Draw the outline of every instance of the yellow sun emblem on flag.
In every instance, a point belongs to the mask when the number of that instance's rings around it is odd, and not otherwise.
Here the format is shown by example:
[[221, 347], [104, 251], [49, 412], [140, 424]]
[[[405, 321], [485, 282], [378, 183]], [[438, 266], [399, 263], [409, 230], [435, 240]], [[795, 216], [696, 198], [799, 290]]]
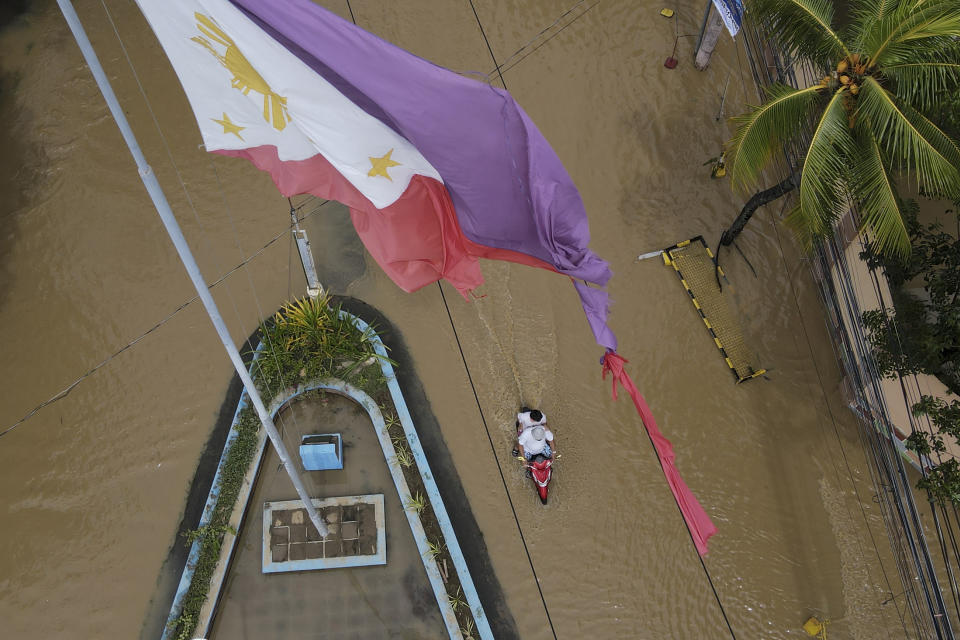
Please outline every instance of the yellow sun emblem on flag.
[[[195, 12], [198, 30], [208, 38], [197, 36], [190, 39], [205, 48], [228, 70], [232, 73], [231, 86], [246, 95], [252, 90], [263, 95], [263, 118], [279, 131], [283, 130], [290, 118], [286, 106], [287, 98], [275, 93], [264, 79], [253, 67], [241, 52], [234, 41], [209, 17]], [[210, 39], [225, 47], [223, 55], [213, 45]]]

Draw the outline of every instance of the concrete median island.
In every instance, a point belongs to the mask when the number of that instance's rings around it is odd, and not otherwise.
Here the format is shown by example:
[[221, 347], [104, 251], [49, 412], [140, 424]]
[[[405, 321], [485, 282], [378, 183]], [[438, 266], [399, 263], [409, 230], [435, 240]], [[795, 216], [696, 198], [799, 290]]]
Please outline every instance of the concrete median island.
[[[375, 432], [443, 622], [449, 637], [493, 638], [483, 608], [395, 376], [393, 365], [380, 338], [365, 322], [323, 300], [290, 303], [276, 315], [272, 324], [262, 327], [263, 338], [250, 369], [273, 417], [296, 401], [328, 392], [350, 398], [364, 410]], [[266, 451], [266, 438], [243, 393], [236, 411], [228, 439], [198, 528], [190, 536], [193, 544], [161, 638], [208, 637], [248, 510]], [[360, 551], [360, 540], [370, 534], [367, 526], [361, 536], [358, 519], [352, 522], [359, 529], [346, 541], [342, 529], [336, 551], [339, 562], [346, 562], [344, 549]], [[302, 543], [287, 537], [287, 563], [302, 552], [307, 563], [310, 532], [304, 526]], [[328, 346], [333, 341], [339, 350], [322, 358], [311, 352], [311, 339]], [[281, 527], [269, 527], [263, 522], [273, 560], [273, 528], [279, 539]], [[283, 504], [291, 523], [298, 510], [294, 501]], [[346, 464], [361, 468], [368, 462], [355, 458]], [[384, 529], [401, 525], [388, 517]], [[345, 571], [373, 571], [375, 567], [341, 569]], [[276, 345], [293, 346], [278, 354]], [[338, 518], [343, 518], [346, 507], [338, 511]], [[385, 542], [377, 552], [386, 554]], [[323, 491], [323, 482], [313, 485]]]

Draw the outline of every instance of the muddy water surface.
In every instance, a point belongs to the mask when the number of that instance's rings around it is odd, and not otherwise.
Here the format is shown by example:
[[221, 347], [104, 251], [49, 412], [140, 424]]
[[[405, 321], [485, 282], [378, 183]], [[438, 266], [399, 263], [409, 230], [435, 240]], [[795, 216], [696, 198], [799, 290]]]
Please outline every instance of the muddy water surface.
[[[730, 133], [719, 107], [727, 80], [726, 115], [755, 100], [743, 54], [724, 36], [706, 73], [691, 68], [692, 38], [679, 39], [677, 69], [663, 68], [676, 37], [698, 29], [701, 3], [679, 4], [677, 24], [658, 16], [661, 6], [650, 1], [604, 0], [576, 5], [572, 0], [411, 2], [324, 2], [344, 17], [424, 57], [455, 70], [486, 74], [502, 63], [502, 79], [550, 140], [580, 188], [591, 217], [592, 247], [614, 266], [612, 322], [631, 373], [675, 447], [679, 469], [720, 530], [701, 566], [633, 407], [626, 400], [612, 401], [573, 288], [554, 275], [508, 264], [484, 263], [484, 297], [469, 303], [444, 286], [404, 295], [364, 253], [341, 206], [323, 207], [306, 222], [321, 269], [334, 292], [355, 296], [382, 310], [401, 332], [432, 404], [523, 639], [552, 636], [507, 497], [511, 496], [557, 635], [562, 638], [696, 638], [729, 636], [727, 620], [739, 638], [803, 638], [800, 626], [811, 613], [832, 618], [831, 638], [905, 637], [894, 605], [884, 606], [896, 579], [853, 420], [837, 393], [840, 379], [806, 263], [777, 221], [779, 207], [759, 214], [739, 243], [759, 274], [755, 277], [738, 256], [724, 256], [744, 327], [770, 377], [737, 387], [672, 272], [657, 260], [635, 262], [636, 255], [703, 233], [712, 244], [743, 201], [704, 167]], [[194, 302], [0, 440], [0, 613], [7, 637], [137, 638], [159, 581], [193, 475], [230, 379], [232, 370], [201, 307]], [[5, 336], [0, 428], [5, 428], [189, 301], [194, 294], [136, 176], [136, 170], [54, 3], [41, 0], [0, 34], [3, 134], [0, 252], [0, 325]], [[262, 317], [305, 288], [286, 234], [287, 206], [267, 177], [243, 162], [206, 156], [186, 101], [162, 52], [133, 3], [78, 1], [78, 11], [209, 282], [261, 251], [212, 290], [235, 338], [242, 342]], [[522, 402], [545, 409], [562, 451], [549, 507], [541, 507], [509, 454], [512, 414]], [[478, 410], [459, 348], [479, 397]]]

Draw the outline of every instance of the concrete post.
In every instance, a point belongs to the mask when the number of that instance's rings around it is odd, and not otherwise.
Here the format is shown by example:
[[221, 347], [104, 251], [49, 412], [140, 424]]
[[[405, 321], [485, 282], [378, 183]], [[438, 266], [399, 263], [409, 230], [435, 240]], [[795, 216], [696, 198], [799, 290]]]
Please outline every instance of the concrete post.
[[701, 71], [705, 70], [708, 66], [713, 52], [724, 27], [721, 17], [718, 11], [711, 6], [709, 12], [710, 16], [708, 19], [704, 33], [697, 50], [694, 63], [696, 68]]
[[300, 228], [295, 208], [291, 207], [290, 211], [293, 237], [296, 242], [307, 284], [307, 292], [310, 297], [315, 299], [323, 293], [323, 288], [319, 281], [308, 237], [306, 231]]

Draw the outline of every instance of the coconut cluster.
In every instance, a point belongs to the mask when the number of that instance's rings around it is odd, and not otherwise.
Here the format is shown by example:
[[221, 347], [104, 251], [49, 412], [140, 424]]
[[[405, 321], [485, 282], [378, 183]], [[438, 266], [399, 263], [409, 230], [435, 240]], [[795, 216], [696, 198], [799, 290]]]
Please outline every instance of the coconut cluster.
[[860, 54], [854, 53], [843, 59], [837, 64], [835, 76], [824, 76], [819, 84], [823, 87], [827, 87], [835, 78], [838, 83], [846, 87], [852, 95], [857, 95], [859, 91], [864, 77], [867, 73], [868, 60], [865, 56], [861, 58]]
[[843, 85], [847, 86], [851, 94], [856, 95], [859, 91], [862, 81], [867, 69], [866, 58], [861, 59], [860, 54], [854, 53], [839, 62], [836, 71], [838, 81]]

